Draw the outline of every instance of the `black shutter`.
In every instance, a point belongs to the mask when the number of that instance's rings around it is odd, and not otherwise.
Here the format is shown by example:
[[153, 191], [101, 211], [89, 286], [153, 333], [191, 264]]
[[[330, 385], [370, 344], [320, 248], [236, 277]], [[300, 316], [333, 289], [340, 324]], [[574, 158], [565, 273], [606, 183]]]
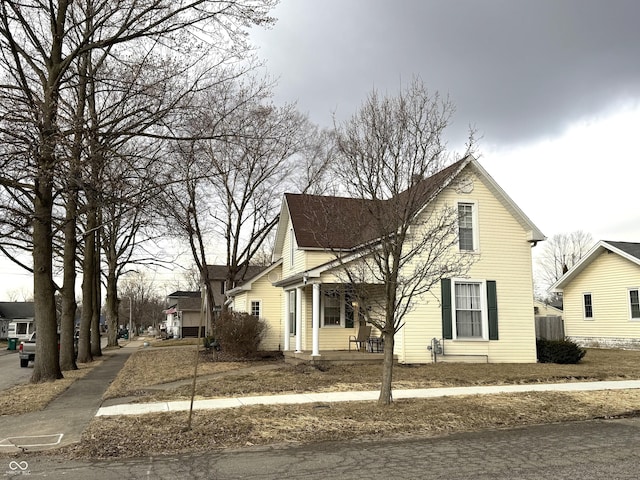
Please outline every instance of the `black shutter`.
[[345, 296], [345, 328], [354, 328], [354, 313], [353, 298], [351, 294], [347, 293]]
[[442, 314], [442, 334], [444, 339], [453, 339], [452, 330], [452, 315], [451, 292], [451, 279], [441, 279], [441, 292]]
[[488, 280], [486, 283], [487, 289], [487, 300], [488, 314], [489, 336], [489, 340], [498, 340], [498, 317], [497, 298], [496, 281], [492, 281]]

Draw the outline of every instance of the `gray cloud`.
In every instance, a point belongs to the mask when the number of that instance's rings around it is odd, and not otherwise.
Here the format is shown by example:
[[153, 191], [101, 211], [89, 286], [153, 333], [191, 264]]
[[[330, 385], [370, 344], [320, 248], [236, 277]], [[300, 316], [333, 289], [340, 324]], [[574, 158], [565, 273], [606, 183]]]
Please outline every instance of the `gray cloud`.
[[272, 30], [254, 33], [253, 38], [260, 48], [259, 55], [267, 60], [269, 71], [280, 78], [277, 93], [279, 101], [294, 101], [318, 123], [330, 125], [333, 110], [340, 119], [351, 115], [372, 87], [394, 93], [414, 75], [420, 76], [431, 89], [449, 95], [457, 108], [452, 129], [453, 142], [464, 137], [468, 124], [475, 124], [488, 143], [505, 145], [519, 143], [557, 134], [575, 120], [600, 113], [625, 102], [637, 102], [640, 97], [640, 63], [638, 59], [640, 40], [640, 2], [633, 0], [455, 0], [283, 0], [273, 14], [280, 19]]

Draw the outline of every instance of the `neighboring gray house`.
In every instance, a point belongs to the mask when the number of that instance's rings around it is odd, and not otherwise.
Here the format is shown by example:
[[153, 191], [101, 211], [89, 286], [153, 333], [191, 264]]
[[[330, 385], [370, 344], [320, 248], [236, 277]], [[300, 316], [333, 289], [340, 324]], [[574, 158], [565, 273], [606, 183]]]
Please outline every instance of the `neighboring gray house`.
[[[200, 314], [202, 305], [201, 294], [199, 291], [176, 291], [167, 296], [169, 307], [164, 313], [167, 315], [166, 324], [166, 331], [167, 335], [177, 338], [198, 337], [198, 327], [201, 323], [200, 318]], [[206, 322], [202, 322], [202, 336], [205, 336], [206, 328]]]
[[35, 322], [34, 317], [34, 302], [0, 302], [0, 339], [8, 339], [8, 330], [10, 321], [23, 320], [25, 325], [29, 323]]

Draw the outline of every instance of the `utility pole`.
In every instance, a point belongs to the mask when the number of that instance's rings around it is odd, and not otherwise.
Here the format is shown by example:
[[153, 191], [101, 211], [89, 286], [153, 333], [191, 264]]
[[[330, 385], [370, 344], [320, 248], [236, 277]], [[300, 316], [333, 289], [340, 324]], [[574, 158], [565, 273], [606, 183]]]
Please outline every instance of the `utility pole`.
[[129, 341], [131, 341], [133, 332], [132, 331], [132, 298], [133, 297], [129, 296], [130, 309], [129, 314]]

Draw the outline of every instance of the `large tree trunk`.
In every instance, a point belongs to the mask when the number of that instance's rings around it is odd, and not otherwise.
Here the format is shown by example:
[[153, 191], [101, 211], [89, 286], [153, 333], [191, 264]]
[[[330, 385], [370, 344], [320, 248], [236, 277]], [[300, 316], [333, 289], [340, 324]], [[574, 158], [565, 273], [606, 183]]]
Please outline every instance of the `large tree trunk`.
[[114, 268], [111, 264], [113, 260], [108, 258], [107, 261], [109, 270], [107, 274], [106, 291], [106, 315], [108, 327], [107, 332], [108, 341], [107, 346], [110, 347], [118, 347], [117, 335], [119, 323], [119, 310], [120, 300], [117, 296], [117, 280]]
[[[77, 191], [73, 185], [69, 191], [67, 200], [65, 225], [64, 229], [65, 241], [63, 259], [63, 277], [61, 322], [60, 349], [60, 367], [64, 371], [77, 369], [75, 358], [74, 336], [75, 332], [75, 318], [77, 307], [75, 299], [76, 263], [77, 242], [76, 237]], [[72, 172], [70, 181], [74, 181], [75, 176]]]
[[82, 298], [82, 313], [80, 325], [78, 348], [78, 362], [83, 363], [91, 362], [93, 360], [91, 352], [91, 333], [90, 333], [93, 315], [95, 288], [95, 239], [96, 235], [95, 230], [97, 225], [95, 210], [92, 200], [89, 200], [87, 224], [87, 233], [85, 237], [85, 245], [83, 263]]
[[91, 340], [91, 349], [92, 357], [98, 357], [102, 356], [101, 343], [100, 320], [101, 310], [101, 292], [100, 269], [100, 248], [99, 244], [100, 240], [100, 235], [96, 234], [95, 267], [93, 299], [92, 304], [92, 317], [90, 334]]
[[37, 190], [34, 202], [33, 242], [34, 290], [34, 311], [37, 331], [36, 352], [35, 362], [31, 382], [35, 383], [63, 378], [59, 363], [56, 310], [55, 305], [55, 290], [52, 272], [52, 260], [53, 256], [52, 241], [52, 212], [53, 204], [51, 170], [51, 162], [44, 162], [37, 180]]

